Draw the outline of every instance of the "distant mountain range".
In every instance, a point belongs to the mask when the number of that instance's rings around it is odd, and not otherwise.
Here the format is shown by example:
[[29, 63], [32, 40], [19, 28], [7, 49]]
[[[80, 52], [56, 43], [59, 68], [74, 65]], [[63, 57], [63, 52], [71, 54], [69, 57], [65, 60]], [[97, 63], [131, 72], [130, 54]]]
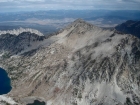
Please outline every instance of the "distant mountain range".
[[68, 25], [68, 24], [72, 22], [78, 18], [81, 18], [97, 26], [102, 27], [113, 27], [119, 24], [128, 20], [140, 20], [140, 11], [136, 10], [96, 10], [53, 10], [49, 11], [41, 11], [23, 12], [5, 13], [0, 13], [0, 30], [7, 30], [16, 29], [20, 27], [27, 28], [31, 28], [36, 29], [43, 33], [45, 35], [47, 35], [51, 33], [56, 32], [61, 29]]

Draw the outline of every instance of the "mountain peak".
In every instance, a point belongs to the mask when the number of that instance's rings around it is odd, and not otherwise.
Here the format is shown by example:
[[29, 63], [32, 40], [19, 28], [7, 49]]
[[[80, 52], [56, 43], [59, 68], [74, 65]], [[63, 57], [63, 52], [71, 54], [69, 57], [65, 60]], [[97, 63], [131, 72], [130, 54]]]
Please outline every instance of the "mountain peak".
[[80, 24], [93, 26], [93, 24], [91, 24], [82, 19], [78, 18], [80, 19], [76, 19], [73, 23], [75, 25]]
[[[113, 30], [103, 29], [95, 26], [80, 19], [77, 19], [60, 33], [41, 41], [33, 41], [36, 37], [25, 37], [26, 35], [13, 36], [5, 38], [7, 35], [0, 36], [0, 46], [2, 54], [0, 58], [0, 65], [6, 70], [11, 78], [12, 82], [12, 90], [9, 95], [19, 102], [23, 99], [22, 103], [28, 104], [27, 100], [31, 100], [33, 96], [35, 100], [40, 100], [44, 101], [48, 105], [92, 105], [131, 105], [140, 105], [139, 93], [140, 83], [140, 74], [139, 70], [140, 66], [140, 40], [137, 38], [130, 35], [117, 33]], [[13, 54], [17, 53], [14, 51], [18, 51], [18, 56], [13, 55], [9, 59], [9, 54], [7, 53], [7, 49]], [[21, 49], [24, 48], [25, 50]]]
[[73, 22], [77, 23], [81, 22], [79, 23], [84, 22], [85, 22], [83, 19], [79, 18], [77, 19]]
[[97, 26], [93, 26], [95, 25], [89, 23], [82, 19], [78, 19], [76, 20], [66, 27], [65, 29], [70, 29], [72, 26], [75, 30], [79, 30], [79, 28], [83, 28], [83, 30], [87, 30], [94, 29], [92, 28]]

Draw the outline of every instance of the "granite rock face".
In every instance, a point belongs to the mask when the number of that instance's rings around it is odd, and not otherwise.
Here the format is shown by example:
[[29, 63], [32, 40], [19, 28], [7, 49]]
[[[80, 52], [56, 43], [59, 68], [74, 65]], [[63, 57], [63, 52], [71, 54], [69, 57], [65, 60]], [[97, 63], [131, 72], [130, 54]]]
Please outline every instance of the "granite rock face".
[[16, 55], [14, 52], [9, 58], [5, 58], [1, 56], [0, 61], [1, 66], [6, 70], [11, 78], [12, 82], [13, 89], [9, 94], [9, 96], [14, 98], [18, 103], [27, 104], [31, 97], [35, 97], [40, 99], [47, 103], [47, 105], [140, 105], [140, 40], [134, 36], [126, 34], [124, 34], [114, 30], [109, 30], [100, 28], [86, 22], [80, 19], [78, 19], [71, 24], [66, 27], [63, 31], [55, 35], [43, 40], [38, 42], [39, 47], [34, 47], [34, 49], [24, 51], [24, 53]]

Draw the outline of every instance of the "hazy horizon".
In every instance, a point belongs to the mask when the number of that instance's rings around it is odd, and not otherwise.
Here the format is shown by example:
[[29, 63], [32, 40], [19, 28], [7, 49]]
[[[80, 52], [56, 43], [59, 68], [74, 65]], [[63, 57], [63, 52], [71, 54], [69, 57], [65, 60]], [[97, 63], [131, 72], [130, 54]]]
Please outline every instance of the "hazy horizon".
[[11, 12], [28, 11], [36, 11], [56, 10], [140, 10], [140, 1], [138, 0], [105, 0], [107, 1], [101, 0], [86, 0], [86, 2], [83, 0], [76, 0], [78, 1], [72, 0], [68, 0], [70, 1], [64, 0], [0, 0], [0, 12]]

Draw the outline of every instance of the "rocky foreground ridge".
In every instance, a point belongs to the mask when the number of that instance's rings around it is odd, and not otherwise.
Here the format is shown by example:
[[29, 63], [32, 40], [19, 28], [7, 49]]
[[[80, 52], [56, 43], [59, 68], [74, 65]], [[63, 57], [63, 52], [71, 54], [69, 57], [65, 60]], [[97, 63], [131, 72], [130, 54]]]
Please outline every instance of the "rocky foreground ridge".
[[[8, 73], [12, 81], [12, 85], [13, 89], [8, 95], [14, 99], [19, 105], [25, 105], [31, 102], [31, 100], [36, 99], [44, 101], [48, 105], [140, 105], [140, 40], [134, 36], [128, 34], [124, 34], [119, 32], [115, 30], [109, 30], [100, 28], [86, 22], [80, 19], [78, 19], [68, 26], [61, 32], [48, 38], [45, 38], [41, 41], [34, 41], [27, 47], [20, 52], [15, 53], [11, 48], [16, 48], [12, 46], [9, 51], [8, 45], [3, 48], [3, 46], [0, 46], [1, 53], [0, 60], [0, 66], [4, 68]], [[4, 35], [0, 37], [0, 44], [4, 40], [1, 39], [6, 37]], [[27, 44], [29, 40], [25, 40], [24, 43], [27, 42]], [[14, 45], [18, 46], [18, 43], [14, 44]], [[12, 42], [9, 39], [8, 42]], [[7, 55], [8, 52], [11, 55]]]

